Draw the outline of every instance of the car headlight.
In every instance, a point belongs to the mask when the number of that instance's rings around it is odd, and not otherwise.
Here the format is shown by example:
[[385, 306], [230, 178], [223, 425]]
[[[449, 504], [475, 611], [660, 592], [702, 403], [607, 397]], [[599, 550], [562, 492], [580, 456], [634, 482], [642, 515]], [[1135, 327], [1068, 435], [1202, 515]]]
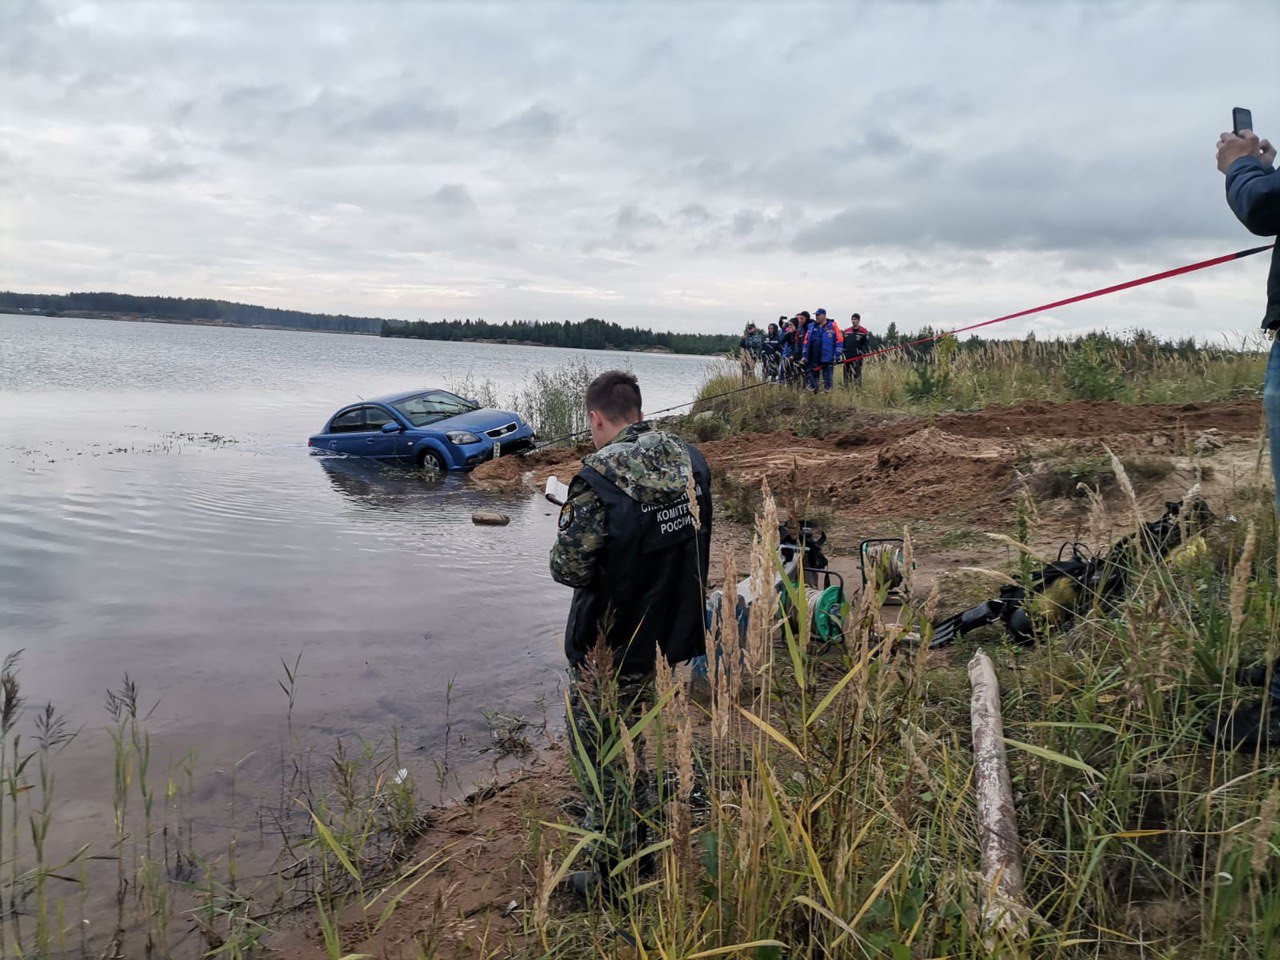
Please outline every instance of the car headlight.
[[454, 444], [459, 445], [479, 443], [481, 438], [468, 431], [450, 431], [445, 434], [449, 441]]

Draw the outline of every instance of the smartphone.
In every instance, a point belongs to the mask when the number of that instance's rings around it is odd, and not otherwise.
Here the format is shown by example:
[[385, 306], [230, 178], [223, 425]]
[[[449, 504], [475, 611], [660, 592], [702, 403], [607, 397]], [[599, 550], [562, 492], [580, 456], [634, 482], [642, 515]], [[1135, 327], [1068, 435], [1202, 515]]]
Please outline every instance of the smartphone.
[[1233, 132], [1238, 135], [1245, 130], [1253, 130], [1251, 111], [1245, 108], [1235, 107], [1232, 112]]

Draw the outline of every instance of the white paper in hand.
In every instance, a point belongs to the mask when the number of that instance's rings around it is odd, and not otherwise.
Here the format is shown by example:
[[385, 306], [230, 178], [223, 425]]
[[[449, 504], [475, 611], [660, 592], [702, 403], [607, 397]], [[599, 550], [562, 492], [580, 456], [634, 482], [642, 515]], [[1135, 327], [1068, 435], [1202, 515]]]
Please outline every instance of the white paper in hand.
[[546, 499], [552, 503], [558, 505], [562, 505], [569, 499], [569, 487], [557, 478], [553, 476], [547, 478], [545, 493]]

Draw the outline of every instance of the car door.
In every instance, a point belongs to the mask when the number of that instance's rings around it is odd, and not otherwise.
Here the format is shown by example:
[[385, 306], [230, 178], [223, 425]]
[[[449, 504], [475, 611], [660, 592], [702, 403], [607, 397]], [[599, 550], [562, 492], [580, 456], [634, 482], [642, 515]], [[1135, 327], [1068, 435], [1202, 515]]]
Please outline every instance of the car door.
[[352, 456], [363, 455], [361, 448], [366, 435], [365, 424], [365, 410], [362, 405], [339, 412], [332, 418], [326, 431], [324, 446], [330, 451]]
[[399, 426], [399, 421], [386, 409], [377, 405], [365, 406], [365, 417], [364, 452], [360, 455], [381, 459], [391, 459], [400, 455], [400, 446], [406, 442], [403, 433], [399, 431], [390, 433], [383, 432], [384, 424], [395, 423]]

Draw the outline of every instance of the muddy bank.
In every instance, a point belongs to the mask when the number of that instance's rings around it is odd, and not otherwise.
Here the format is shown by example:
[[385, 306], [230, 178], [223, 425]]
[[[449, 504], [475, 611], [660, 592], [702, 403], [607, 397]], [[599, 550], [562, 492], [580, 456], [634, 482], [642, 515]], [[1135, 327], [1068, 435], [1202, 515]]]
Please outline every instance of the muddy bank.
[[[404, 896], [392, 914], [371, 935], [385, 904], [378, 900], [367, 913], [352, 905], [337, 917], [342, 945], [354, 954], [384, 957], [414, 957], [428, 930], [440, 957], [535, 956], [541, 952], [527, 921], [544, 855], [554, 850], [562, 858], [566, 849], [553, 830], [544, 838], [533, 832], [539, 821], [556, 822], [564, 816], [560, 805], [576, 793], [562, 750], [552, 747], [531, 760], [524, 769], [496, 787], [485, 789], [451, 807], [435, 811], [409, 862], [425, 863], [420, 880], [401, 885]], [[322, 926], [312, 917], [301, 915], [271, 941], [271, 956], [284, 960], [325, 960], [331, 955], [326, 951]], [[566, 895], [558, 892], [553, 909], [565, 909], [569, 904]]]
[[972, 412], [943, 414], [932, 418], [872, 414], [884, 418], [849, 431], [835, 440], [840, 447], [901, 439], [927, 423], [946, 433], [974, 438], [1083, 439], [1105, 436], [1161, 433], [1176, 436], [1179, 432], [1215, 429], [1231, 435], [1256, 435], [1262, 424], [1261, 404], [1256, 400], [1210, 403], [1162, 404], [1128, 404], [1079, 400], [1059, 403], [1036, 400], [1009, 406], [993, 406]]
[[[775, 492], [793, 491], [822, 498], [823, 506], [846, 519], [901, 517], [975, 516], [1013, 505], [1021, 477], [1047, 457], [1102, 455], [1106, 450], [1183, 458], [1194, 453], [1199, 439], [1202, 451], [1255, 443], [1263, 425], [1258, 401], [1144, 405], [1075, 401], [1064, 403], [1037, 402], [929, 417], [878, 412], [853, 415], [831, 425], [825, 437], [801, 437], [791, 433], [745, 434], [698, 444], [715, 472], [727, 473], [753, 486], [766, 478]], [[525, 487], [540, 490], [551, 474], [567, 481], [579, 468], [587, 447], [541, 451], [524, 458], [507, 458], [477, 467], [473, 480], [484, 489], [512, 491]]]

